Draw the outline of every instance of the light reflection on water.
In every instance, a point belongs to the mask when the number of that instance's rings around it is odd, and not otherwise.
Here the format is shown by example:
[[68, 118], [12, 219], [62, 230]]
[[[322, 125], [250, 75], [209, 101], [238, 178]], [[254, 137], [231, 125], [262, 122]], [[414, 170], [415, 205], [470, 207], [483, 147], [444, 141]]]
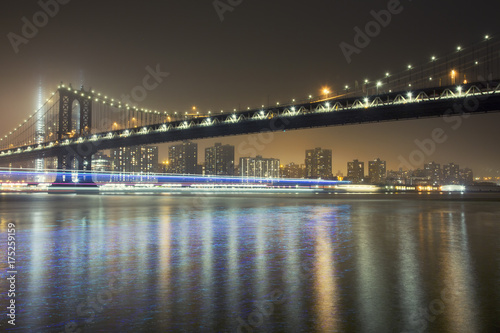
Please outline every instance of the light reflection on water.
[[[18, 306], [17, 331], [48, 332], [63, 332], [69, 322], [86, 332], [312, 332], [421, 332], [486, 332], [500, 330], [500, 212], [499, 200], [429, 200], [411, 196], [401, 197], [374, 196], [366, 197], [341, 196], [334, 198], [250, 198], [208, 197], [128, 196], [2, 195], [0, 199], [0, 228], [5, 236], [8, 221], [17, 224], [18, 293], [16, 299]], [[0, 247], [5, 254], [7, 244], [2, 240]], [[6, 272], [6, 263], [3, 259], [0, 269]], [[2, 280], [2, 291], [8, 285]]]

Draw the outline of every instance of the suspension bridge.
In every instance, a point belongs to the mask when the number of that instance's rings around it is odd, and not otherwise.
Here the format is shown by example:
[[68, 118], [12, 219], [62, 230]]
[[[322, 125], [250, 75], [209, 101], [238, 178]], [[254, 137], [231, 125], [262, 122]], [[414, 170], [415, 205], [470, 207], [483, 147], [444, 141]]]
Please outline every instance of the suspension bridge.
[[496, 112], [500, 111], [500, 43], [487, 36], [483, 42], [467, 47], [459, 47], [453, 52], [442, 57], [433, 57], [419, 64], [409, 65], [403, 70], [392, 74], [387, 72], [377, 80], [363, 80], [334, 91], [324, 90], [322, 94], [286, 103], [232, 111], [180, 112], [155, 111], [126, 104], [91, 89], [62, 84], [52, 93], [43, 106], [13, 129], [0, 137], [0, 166], [16, 167], [21, 161], [52, 161], [58, 170], [56, 183], [72, 183], [72, 174], [77, 169], [80, 184], [91, 183], [92, 156], [100, 150], [131, 146], [255, 133], [266, 131], [283, 131], [308, 128], [435, 117]]

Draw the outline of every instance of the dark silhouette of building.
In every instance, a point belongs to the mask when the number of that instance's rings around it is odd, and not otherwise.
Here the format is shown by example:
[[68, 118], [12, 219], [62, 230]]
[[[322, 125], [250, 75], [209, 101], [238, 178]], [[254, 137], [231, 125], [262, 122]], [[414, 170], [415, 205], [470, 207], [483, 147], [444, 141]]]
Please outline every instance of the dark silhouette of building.
[[369, 174], [368, 176], [372, 184], [381, 184], [385, 182], [387, 174], [386, 173], [386, 161], [382, 161], [378, 158], [372, 161], [369, 161]]
[[170, 146], [168, 151], [169, 159], [169, 172], [177, 174], [197, 174], [198, 170], [198, 144], [187, 141], [184, 142], [176, 145]]
[[305, 155], [305, 169], [307, 178], [318, 179], [318, 178], [325, 179], [333, 179], [332, 168], [332, 149], [322, 149], [318, 147], [310, 150], [306, 150]]
[[348, 180], [349, 180], [353, 183], [361, 183], [363, 182], [365, 177], [364, 174], [365, 173], [364, 168], [364, 162], [360, 162], [359, 160], [355, 159], [354, 161], [350, 162], [347, 163], [347, 174]]
[[443, 184], [446, 185], [456, 185], [460, 184], [460, 172], [459, 165], [452, 163], [450, 163], [443, 166]]
[[204, 174], [209, 175], [234, 175], [234, 163], [235, 147], [231, 145], [223, 145], [220, 143], [215, 143], [215, 145], [211, 147], [205, 148], [205, 164], [204, 166], [205, 170]]
[[292, 162], [282, 167], [281, 176], [283, 178], [304, 178], [304, 174], [305, 166], [303, 165], [296, 164]]
[[473, 171], [469, 168], [465, 168], [461, 170], [460, 171], [460, 180], [462, 185], [472, 185], [474, 184]]

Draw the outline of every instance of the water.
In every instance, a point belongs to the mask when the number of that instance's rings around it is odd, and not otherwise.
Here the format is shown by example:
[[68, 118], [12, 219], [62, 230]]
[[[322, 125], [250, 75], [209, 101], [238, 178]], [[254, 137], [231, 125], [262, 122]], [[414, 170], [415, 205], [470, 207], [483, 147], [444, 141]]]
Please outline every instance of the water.
[[[4, 309], [0, 328], [23, 332], [431, 332], [500, 332], [500, 195], [365, 195], [339, 195], [304, 197], [228, 197], [148, 195], [98, 196], [31, 194], [0, 195], [1, 273], [7, 272], [6, 254], [7, 223], [15, 223], [17, 236], [16, 327], [8, 326]], [[8, 305], [6, 278], [1, 278], [2, 310]]]

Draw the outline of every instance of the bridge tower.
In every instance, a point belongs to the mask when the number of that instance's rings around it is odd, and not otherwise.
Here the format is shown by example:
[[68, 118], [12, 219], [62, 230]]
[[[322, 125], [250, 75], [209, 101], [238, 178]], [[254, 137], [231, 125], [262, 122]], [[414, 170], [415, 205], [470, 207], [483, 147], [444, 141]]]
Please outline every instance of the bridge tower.
[[[70, 89], [66, 88], [58, 88], [59, 100], [59, 127], [57, 131], [57, 140], [62, 143], [65, 139], [88, 135], [91, 133], [92, 115], [92, 95], [90, 91], [85, 91], [82, 85], [79, 91], [73, 89], [70, 84]], [[93, 182], [90, 174], [92, 167], [92, 155], [98, 151], [94, 146], [88, 145], [83, 146], [79, 146], [75, 149], [69, 146], [60, 153], [57, 157], [58, 163], [57, 168], [59, 172], [57, 177], [55, 183], [60, 184], [67, 184], [72, 183], [72, 171], [75, 165], [77, 170], [82, 171], [78, 176], [78, 183], [88, 184]], [[73, 119], [74, 115], [73, 110], [75, 102], [78, 102], [80, 109], [79, 119]]]

